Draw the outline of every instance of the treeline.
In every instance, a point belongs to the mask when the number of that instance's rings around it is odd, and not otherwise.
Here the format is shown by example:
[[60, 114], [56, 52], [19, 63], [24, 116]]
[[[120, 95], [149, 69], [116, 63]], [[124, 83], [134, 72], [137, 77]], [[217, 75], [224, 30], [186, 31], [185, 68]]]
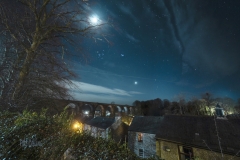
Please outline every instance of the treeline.
[[137, 100], [133, 102], [134, 110], [134, 115], [153, 116], [161, 116], [167, 114], [175, 114], [196, 115], [208, 115], [210, 116], [214, 114], [214, 109], [217, 105], [223, 109], [225, 113], [225, 115], [234, 114], [239, 114], [240, 112], [240, 97], [237, 102], [233, 100], [234, 99], [228, 97], [220, 98], [215, 98], [209, 93], [204, 93], [206, 94], [202, 94], [200, 98], [192, 98], [191, 100], [187, 100], [182, 96], [180, 95], [176, 97], [171, 101], [167, 99], [163, 99], [163, 100], [159, 98], [152, 100], [143, 101], [139, 101]]

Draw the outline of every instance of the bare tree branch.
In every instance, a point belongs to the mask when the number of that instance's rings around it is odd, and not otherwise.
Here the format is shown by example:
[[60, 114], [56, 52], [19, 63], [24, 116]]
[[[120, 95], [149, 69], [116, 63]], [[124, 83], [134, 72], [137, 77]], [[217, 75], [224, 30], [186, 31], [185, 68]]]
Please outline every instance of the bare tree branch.
[[[8, 96], [12, 98], [12, 103], [17, 104], [14, 106], [23, 106], [28, 104], [37, 97], [44, 98], [64, 98], [69, 97], [65, 84], [71, 85], [71, 78], [75, 76], [70, 70], [68, 65], [66, 65], [66, 56], [84, 56], [84, 52], [72, 53], [67, 49], [69, 45], [74, 48], [78, 48], [79, 44], [75, 41], [74, 37], [92, 37], [93, 31], [106, 24], [105, 23], [94, 25], [89, 22], [88, 15], [83, 8], [84, 2], [72, 0], [3, 0], [0, 4], [0, 28], [8, 35], [3, 38], [12, 40], [9, 43], [12, 49], [16, 50], [15, 53], [11, 51], [13, 59], [12, 69], [14, 70], [14, 74], [11, 86], [7, 91], [4, 91], [5, 95], [8, 91]], [[6, 55], [11, 50], [9, 50], [4, 53]], [[106, 41], [109, 42], [105, 36], [103, 36]]]

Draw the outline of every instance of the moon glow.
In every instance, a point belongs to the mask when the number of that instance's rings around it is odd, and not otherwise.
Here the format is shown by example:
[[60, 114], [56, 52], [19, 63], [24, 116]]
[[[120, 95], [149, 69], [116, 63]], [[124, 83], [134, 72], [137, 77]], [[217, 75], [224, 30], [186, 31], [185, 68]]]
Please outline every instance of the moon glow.
[[92, 16], [91, 18], [90, 16], [90, 23], [94, 25], [98, 24], [99, 20], [100, 19], [96, 16]]

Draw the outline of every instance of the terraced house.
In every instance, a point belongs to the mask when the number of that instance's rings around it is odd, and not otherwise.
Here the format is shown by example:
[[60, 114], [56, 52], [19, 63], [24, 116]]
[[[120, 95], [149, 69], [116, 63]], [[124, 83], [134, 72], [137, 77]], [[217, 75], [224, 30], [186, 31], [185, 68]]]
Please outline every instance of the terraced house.
[[215, 159], [218, 160], [223, 159], [240, 160], [240, 119], [238, 118], [215, 117], [205, 116], [170, 115], [166, 115], [161, 117], [153, 117], [149, 116], [141, 117], [134, 117], [131, 125], [128, 130], [129, 142], [128, 147], [141, 157], [147, 157], [156, 155], [166, 160], [188, 160], [192, 159], [205, 160]]

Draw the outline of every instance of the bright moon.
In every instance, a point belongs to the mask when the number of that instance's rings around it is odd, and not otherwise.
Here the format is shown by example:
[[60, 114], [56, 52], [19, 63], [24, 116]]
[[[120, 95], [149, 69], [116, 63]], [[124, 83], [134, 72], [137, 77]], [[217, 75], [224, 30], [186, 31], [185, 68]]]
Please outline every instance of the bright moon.
[[91, 24], [97, 24], [99, 20], [97, 16], [92, 16], [90, 19]]
[[138, 83], [139, 82], [135, 81], [134, 84], [137, 85]]

